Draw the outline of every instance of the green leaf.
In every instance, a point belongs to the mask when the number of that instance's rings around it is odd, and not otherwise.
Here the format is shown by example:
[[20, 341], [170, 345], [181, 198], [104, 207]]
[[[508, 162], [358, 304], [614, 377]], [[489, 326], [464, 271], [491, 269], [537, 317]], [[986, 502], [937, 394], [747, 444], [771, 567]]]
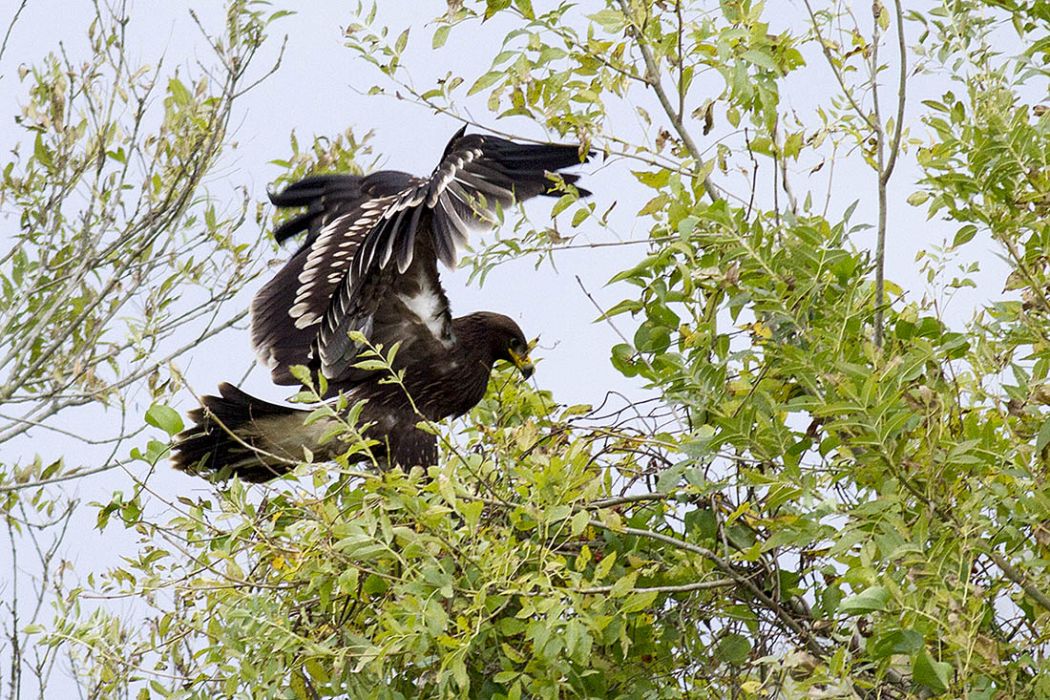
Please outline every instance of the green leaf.
[[467, 94], [472, 95], [477, 93], [491, 86], [501, 79], [507, 76], [504, 71], [489, 71], [483, 75], [472, 85]]
[[622, 597], [633, 590], [635, 586], [638, 577], [638, 573], [632, 571], [619, 579], [614, 583], [609, 593], [610, 597]]
[[1036, 452], [1041, 453], [1050, 441], [1050, 415], [1044, 421], [1038, 432], [1036, 443]]
[[589, 522], [590, 514], [587, 510], [580, 510], [571, 520], [571, 533], [573, 537], [579, 536], [586, 528]]
[[656, 490], [658, 493], [665, 494], [669, 493], [676, 488], [687, 469], [694, 465], [690, 460], [683, 460], [661, 471], [656, 484]]
[[896, 629], [886, 634], [878, 637], [868, 644], [868, 651], [871, 656], [877, 659], [881, 659], [896, 654], [912, 654], [923, 648], [923, 636], [918, 632], [912, 629]]
[[974, 224], [966, 224], [957, 231], [953, 240], [953, 247], [958, 247], [972, 240], [976, 234], [978, 229]]
[[380, 371], [389, 369], [388, 365], [385, 361], [373, 359], [369, 359], [367, 360], [362, 360], [357, 362], [352, 365], [356, 368], [368, 371]]
[[162, 430], [171, 436], [178, 434], [184, 429], [184, 424], [182, 419], [178, 412], [167, 406], [159, 404], [153, 404], [146, 412], [145, 419], [148, 424]]
[[642, 171], [631, 171], [634, 176], [643, 184], [649, 187], [656, 189], [664, 187], [668, 184], [670, 176], [670, 170], [662, 169], [654, 172]]
[[463, 516], [466, 523], [472, 527], [476, 527], [483, 512], [484, 507], [484, 503], [480, 501], [472, 501], [470, 502], [460, 502], [458, 509]]
[[625, 16], [621, 12], [611, 9], [607, 9], [587, 16], [587, 18], [599, 25], [608, 33], [617, 33], [621, 31], [626, 27], [627, 21]]
[[912, 657], [912, 677], [915, 682], [938, 693], [943, 693], [948, 690], [953, 669], [950, 663], [934, 661], [930, 656], [924, 647]]
[[669, 200], [666, 194], [659, 194], [644, 205], [642, 209], [638, 211], [638, 216], [646, 216], [663, 210], [663, 208], [667, 205]]
[[535, 20], [535, 13], [532, 5], [531, 0], [514, 0], [514, 5], [525, 18], [531, 20]]
[[300, 671], [294, 671], [291, 676], [290, 685], [296, 700], [310, 700], [311, 696], [305, 677]]
[[561, 196], [551, 209], [551, 218], [553, 218], [566, 209], [574, 202], [578, 199], [574, 194], [566, 194]]
[[657, 597], [657, 591], [643, 591], [631, 593], [626, 599], [620, 611], [624, 614], [628, 614], [638, 612], [650, 608]]
[[173, 77], [169, 81], [168, 86], [168, 90], [175, 104], [181, 107], [184, 107], [192, 102], [192, 94], [178, 78]]
[[34, 143], [34, 157], [49, 171], [53, 169], [53, 159], [51, 151], [44, 142], [42, 133], [38, 132]]
[[435, 31], [432, 42], [432, 49], [438, 49], [444, 46], [450, 33], [452, 26], [450, 25], [443, 25], [438, 27]]
[[925, 191], [916, 191], [909, 195], [906, 200], [908, 204], [915, 206], [919, 206], [929, 200], [930, 194]]
[[634, 299], [626, 299], [619, 302], [605, 311], [597, 320], [604, 320], [629, 311], [632, 315], [643, 309], [644, 307], [641, 301]]
[[850, 596], [840, 602], [839, 612], [849, 615], [857, 615], [884, 610], [890, 597], [889, 591], [881, 586], [873, 586], [856, 595]]
[[518, 671], [508, 670], [510, 671], [502, 671], [496, 674], [492, 678], [493, 682], [500, 684], [505, 684], [518, 678], [522, 674]]
[[484, 19], [488, 19], [495, 15], [498, 12], [511, 6], [511, 0], [486, 0], [486, 11], [484, 15]]
[[511, 50], [501, 52], [494, 57], [492, 61], [492, 66], [493, 68], [514, 59], [520, 55], [520, 52]]
[[776, 71], [777, 67], [771, 54], [767, 52], [755, 49], [751, 49], [742, 54], [742, 58], [753, 64], [771, 71]]
[[879, 11], [877, 17], [877, 22], [880, 30], [884, 32], [888, 30], [890, 22], [890, 17], [888, 8], [883, 5], [879, 5]]
[[595, 580], [599, 580], [603, 578], [608, 574], [616, 560], [616, 552], [614, 551], [603, 558], [601, 562], [595, 567]]
[[638, 374], [639, 370], [634, 363], [634, 349], [629, 345], [622, 343], [616, 345], [612, 348], [610, 361], [613, 366], [622, 374], [626, 377], [632, 377]]
[[734, 633], [725, 636], [718, 642], [715, 648], [714, 654], [717, 659], [729, 664], [740, 664], [746, 661], [752, 647], [751, 643], [745, 636]]
[[305, 666], [306, 670], [310, 677], [319, 683], [329, 683], [329, 675], [327, 671], [320, 661], [314, 658], [306, 659]]
[[311, 370], [307, 367], [302, 365], [292, 365], [289, 370], [293, 377], [299, 381], [304, 386], [313, 386], [313, 378]]
[[409, 39], [410, 29], [406, 28], [398, 37], [395, 43], [395, 52], [399, 54], [403, 52], [407, 45], [408, 39]]

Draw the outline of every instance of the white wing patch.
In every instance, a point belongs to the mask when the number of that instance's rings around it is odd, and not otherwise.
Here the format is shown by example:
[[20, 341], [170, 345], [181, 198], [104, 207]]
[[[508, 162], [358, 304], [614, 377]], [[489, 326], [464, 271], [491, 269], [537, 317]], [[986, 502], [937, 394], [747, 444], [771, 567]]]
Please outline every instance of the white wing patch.
[[[303, 269], [298, 278], [300, 285], [289, 314], [295, 321], [295, 328], [302, 329], [320, 323], [323, 317], [324, 307], [331, 293], [331, 287], [338, 284], [351, 266], [351, 246], [358, 242], [359, 237], [373, 227], [383, 213], [378, 208], [388, 202], [390, 198], [368, 201], [361, 205], [361, 211], [341, 215], [324, 226], [313, 245]], [[348, 227], [343, 228], [354, 215], [358, 216]], [[319, 294], [323, 295], [320, 300], [313, 298]]]
[[447, 347], [451, 345], [451, 339], [447, 333], [444, 322], [444, 315], [440, 297], [430, 286], [425, 286], [415, 296], [397, 295], [403, 304], [425, 325], [434, 337]]

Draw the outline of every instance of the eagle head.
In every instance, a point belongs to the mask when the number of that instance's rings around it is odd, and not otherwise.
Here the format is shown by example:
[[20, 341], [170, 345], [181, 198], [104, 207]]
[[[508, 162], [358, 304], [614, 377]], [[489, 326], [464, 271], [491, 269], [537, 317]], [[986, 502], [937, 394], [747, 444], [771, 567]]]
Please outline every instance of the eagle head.
[[464, 318], [480, 338], [484, 338], [484, 344], [487, 345], [491, 362], [503, 360], [513, 364], [525, 378], [530, 378], [534, 371], [534, 366], [529, 356], [530, 344], [515, 320], [503, 315], [489, 312], [479, 312]]

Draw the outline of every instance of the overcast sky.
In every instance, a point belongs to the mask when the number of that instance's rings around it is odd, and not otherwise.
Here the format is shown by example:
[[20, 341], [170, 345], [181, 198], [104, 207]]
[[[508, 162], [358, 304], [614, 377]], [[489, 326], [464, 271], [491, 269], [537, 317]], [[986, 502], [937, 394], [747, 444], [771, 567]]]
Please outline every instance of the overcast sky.
[[[289, 134], [294, 130], [303, 144], [316, 135], [335, 135], [352, 126], [359, 134], [374, 130], [373, 151], [382, 157], [381, 166], [421, 174], [430, 173], [458, 122], [393, 98], [368, 98], [362, 93], [381, 78], [371, 66], [362, 66], [342, 44], [342, 28], [351, 20], [350, 3], [301, 3], [297, 15], [283, 19], [273, 31], [290, 35], [281, 70], [245, 97], [234, 118], [236, 148], [206, 185], [215, 195], [246, 184], [256, 200], [263, 200], [267, 186], [281, 171], [268, 161], [288, 155]], [[598, 313], [576, 283], [577, 276], [605, 307], [631, 294], [631, 286], [604, 287], [608, 279], [644, 254], [645, 245], [559, 252], [556, 271], [546, 265], [537, 272], [529, 260], [509, 264], [492, 272], [483, 288], [466, 285], [467, 271], [441, 272], [455, 315], [487, 308], [514, 317], [529, 336], [541, 336], [537, 382], [565, 403], [599, 403], [610, 387], [635, 395], [642, 390], [616, 373], [608, 363], [609, 348], [618, 341], [610, 326], [593, 322]], [[16, 67], [37, 62], [61, 41], [74, 57], [87, 49], [83, 31], [93, 11], [87, 0], [29, 0], [0, 66], [0, 144], [5, 152], [25, 135], [11, 120], [24, 98]], [[485, 72], [502, 39], [506, 26], [496, 22], [454, 30], [445, 48], [435, 54], [429, 47], [433, 28], [424, 24], [443, 11], [444, 1], [383, 3], [395, 26], [413, 25], [413, 40], [406, 61], [418, 86], [426, 86], [449, 70], [471, 77]], [[890, 189], [891, 201], [900, 203], [890, 212], [888, 277], [900, 283], [914, 300], [927, 291], [914, 262], [915, 252], [941, 243], [954, 232], [936, 222], [926, 223], [924, 212], [902, 204], [919, 175], [912, 151], [903, 157]], [[129, 28], [131, 56], [150, 64], [163, 52], [168, 65], [188, 66], [208, 52], [182, 3], [141, 2], [133, 6]], [[633, 215], [650, 194], [632, 179], [627, 163], [593, 163], [581, 168], [601, 212], [617, 202], [610, 231], [585, 228], [579, 242], [643, 239], [649, 226]], [[229, 332], [180, 361], [187, 379], [196, 393], [212, 392], [220, 380], [238, 381], [254, 360], [245, 332]], [[133, 540], [113, 525], [102, 535], [91, 528], [95, 513], [85, 507], [74, 537], [69, 539], [69, 555], [83, 575], [112, 563]], [[830, 211], [839, 213], [855, 198], [861, 198], [854, 220], [874, 222], [874, 174], [856, 160], [836, 165], [837, 192]], [[86, 453], [82, 445], [38, 431], [5, 446], [4, 462], [29, 460], [34, 452], [50, 456]], [[801, 79], [786, 81], [783, 104], [808, 116], [817, 93], [808, 82], [821, 75], [831, 85], [831, 74], [809, 53], [812, 66]], [[983, 279], [992, 287], [960, 296], [948, 311], [956, 325], [968, 318], [975, 303], [1001, 289], [1001, 269], [989, 254]], [[107, 500], [114, 488], [129, 488], [133, 480], [119, 471], [67, 484], [86, 501]], [[150, 483], [155, 491], [169, 495], [213, 488], [204, 482], [163, 468]], [[522, 121], [495, 122], [480, 99], [467, 104], [472, 117], [502, 130], [536, 138], [545, 136], [535, 126]], [[771, 32], [798, 25], [803, 15], [797, 2], [770, 3]], [[812, 162], [793, 165], [799, 198], [809, 184], [816, 198], [823, 200], [827, 171], [808, 177]], [[289, 395], [288, 388], [270, 385], [266, 372], [256, 369], [244, 387], [263, 398], [276, 399]], [[939, 96], [946, 87], [942, 77], [931, 75], [918, 80], [911, 104], [926, 96]], [[17, 214], [5, 210], [0, 213], [0, 239], [6, 247], [17, 227]], [[78, 425], [105, 425], [113, 417], [91, 407], [77, 414]], [[217, 27], [221, 17], [214, 2], [194, 2], [206, 24]], [[624, 133], [639, 134], [638, 119], [626, 109], [617, 115]], [[553, 200], [530, 203], [528, 210], [533, 221], [543, 222]], [[5, 27], [16, 2], [0, 2], [0, 23]], [[871, 247], [874, 230], [856, 236], [857, 246]], [[912, 137], [925, 138], [921, 125], [912, 124]], [[186, 395], [175, 407], [189, 410], [192, 399]], [[265, 235], [249, 223], [242, 235]], [[9, 571], [6, 551], [0, 555], [0, 571]], [[149, 407], [145, 395], [136, 407], [140, 415]]]

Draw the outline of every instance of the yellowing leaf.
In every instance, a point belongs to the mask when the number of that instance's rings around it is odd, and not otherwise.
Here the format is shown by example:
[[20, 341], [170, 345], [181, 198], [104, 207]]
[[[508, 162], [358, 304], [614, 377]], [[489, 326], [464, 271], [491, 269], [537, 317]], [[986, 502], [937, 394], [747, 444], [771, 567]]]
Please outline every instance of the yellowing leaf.
[[616, 560], [616, 552], [613, 551], [603, 558], [598, 564], [595, 569], [595, 580], [599, 580], [607, 576]]
[[757, 321], [751, 324], [750, 329], [755, 336], [764, 340], [769, 340], [772, 336], [772, 331], [767, 325], [759, 321]]

